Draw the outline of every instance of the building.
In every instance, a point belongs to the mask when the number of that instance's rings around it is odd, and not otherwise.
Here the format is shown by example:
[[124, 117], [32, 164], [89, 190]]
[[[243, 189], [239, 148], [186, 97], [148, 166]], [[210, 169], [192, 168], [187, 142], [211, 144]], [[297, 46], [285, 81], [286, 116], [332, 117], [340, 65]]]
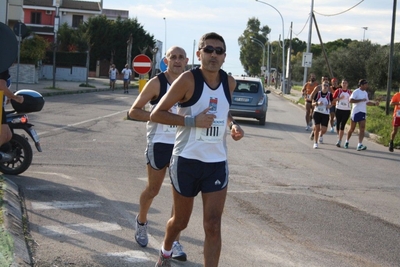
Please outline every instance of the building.
[[103, 2], [101, 1], [60, 0], [23, 0], [23, 7], [24, 15], [23, 22], [30, 28], [32, 32], [45, 38], [51, 42], [54, 40], [54, 32], [57, 31], [59, 26], [65, 23], [74, 28], [76, 28], [83, 22], [88, 21], [90, 17], [104, 15], [108, 18], [114, 20], [119, 16], [123, 19], [129, 18], [129, 11], [125, 10], [102, 9]]

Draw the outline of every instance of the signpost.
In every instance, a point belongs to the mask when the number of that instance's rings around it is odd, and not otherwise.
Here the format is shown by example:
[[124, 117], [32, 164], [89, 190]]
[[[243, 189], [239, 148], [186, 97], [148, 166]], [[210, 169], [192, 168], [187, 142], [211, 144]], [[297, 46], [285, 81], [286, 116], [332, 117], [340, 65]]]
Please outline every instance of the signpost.
[[150, 58], [144, 54], [138, 54], [133, 60], [132, 67], [133, 65], [133, 70], [140, 75], [144, 75], [148, 73], [151, 70], [152, 66], [152, 62]]
[[150, 58], [144, 54], [139, 54], [133, 59], [132, 63], [132, 67], [135, 72], [139, 74], [139, 92], [141, 92], [143, 88], [147, 81], [148, 80], [145, 80], [143, 76], [149, 72], [151, 72], [150, 71], [152, 67], [152, 62]]
[[167, 69], [167, 64], [164, 62], [165, 58], [166, 57], [163, 57], [160, 62], [159, 67], [162, 72], [166, 71]]

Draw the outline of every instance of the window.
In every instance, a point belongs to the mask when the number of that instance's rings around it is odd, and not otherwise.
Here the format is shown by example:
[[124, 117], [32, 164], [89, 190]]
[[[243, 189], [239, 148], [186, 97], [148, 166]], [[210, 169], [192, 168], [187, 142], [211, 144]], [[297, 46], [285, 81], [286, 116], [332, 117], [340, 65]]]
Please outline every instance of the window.
[[80, 27], [78, 26], [83, 23], [83, 16], [81, 15], [73, 15], [72, 22], [72, 27], [76, 28]]
[[32, 12], [31, 15], [31, 24], [41, 24], [41, 12]]

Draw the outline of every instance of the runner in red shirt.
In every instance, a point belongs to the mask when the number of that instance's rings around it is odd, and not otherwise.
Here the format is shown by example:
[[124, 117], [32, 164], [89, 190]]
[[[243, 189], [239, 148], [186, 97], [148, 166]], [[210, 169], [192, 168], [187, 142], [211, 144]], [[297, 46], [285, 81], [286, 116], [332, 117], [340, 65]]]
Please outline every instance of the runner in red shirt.
[[395, 107], [394, 108], [393, 119], [392, 123], [393, 129], [391, 133], [391, 139], [389, 145], [389, 151], [392, 152], [394, 151], [394, 146], [393, 141], [397, 133], [398, 129], [398, 128], [400, 125], [400, 92], [399, 92], [395, 94], [394, 95], [391, 100], [390, 105]]

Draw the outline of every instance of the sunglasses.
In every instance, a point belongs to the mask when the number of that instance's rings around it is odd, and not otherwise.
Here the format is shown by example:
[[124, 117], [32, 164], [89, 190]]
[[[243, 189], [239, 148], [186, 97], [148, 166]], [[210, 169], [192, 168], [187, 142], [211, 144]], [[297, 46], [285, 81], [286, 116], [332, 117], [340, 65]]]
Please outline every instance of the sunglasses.
[[329, 87], [329, 84], [324, 84], [324, 87]]
[[215, 47], [208, 45], [204, 47], [199, 49], [199, 50], [203, 50], [205, 53], [212, 54], [215, 50], [215, 52], [217, 55], [221, 55], [225, 53], [225, 50], [221, 47]]

